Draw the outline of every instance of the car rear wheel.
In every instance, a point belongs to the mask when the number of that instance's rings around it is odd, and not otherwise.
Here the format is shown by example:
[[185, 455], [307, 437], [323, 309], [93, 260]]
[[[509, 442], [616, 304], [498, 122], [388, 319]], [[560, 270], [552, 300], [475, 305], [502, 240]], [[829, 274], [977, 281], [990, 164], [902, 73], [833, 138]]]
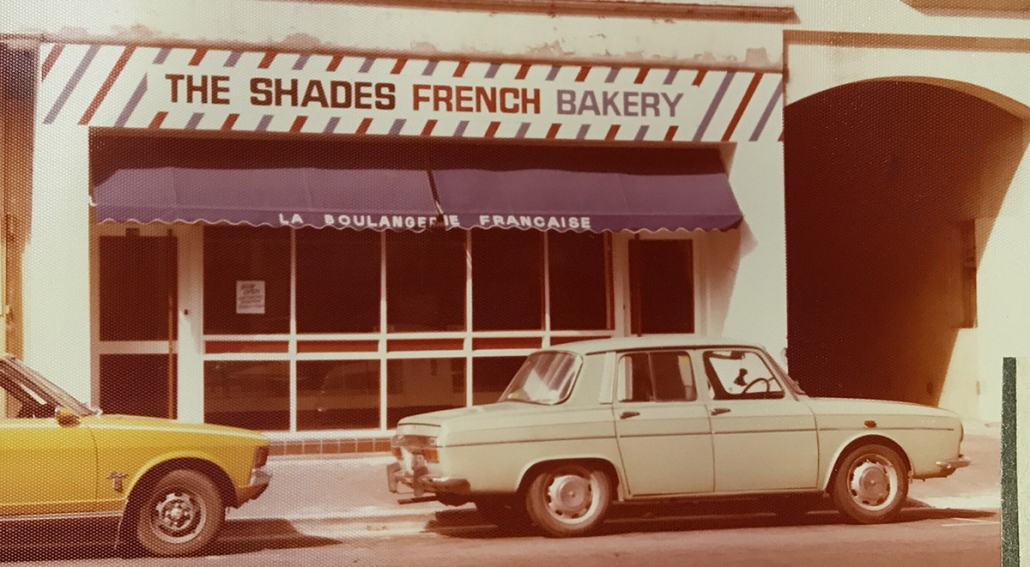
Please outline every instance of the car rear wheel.
[[869, 444], [854, 449], [842, 461], [833, 482], [832, 494], [836, 508], [853, 521], [865, 524], [880, 523], [892, 520], [899, 512], [907, 497], [909, 482], [906, 464], [899, 454], [890, 447], [876, 444]]
[[526, 494], [527, 509], [530, 517], [546, 534], [557, 537], [565, 537], [586, 535], [598, 528], [604, 520], [611, 502], [611, 482], [607, 474], [602, 470], [581, 464], [573, 463], [555, 466], [541, 472], [531, 483]]
[[148, 551], [158, 556], [179, 556], [195, 554], [208, 545], [217, 535], [224, 521], [225, 509], [222, 498], [216, 486], [205, 474], [191, 470], [174, 470], [159, 479], [142, 501], [138, 509], [136, 521], [136, 533], [139, 544]]

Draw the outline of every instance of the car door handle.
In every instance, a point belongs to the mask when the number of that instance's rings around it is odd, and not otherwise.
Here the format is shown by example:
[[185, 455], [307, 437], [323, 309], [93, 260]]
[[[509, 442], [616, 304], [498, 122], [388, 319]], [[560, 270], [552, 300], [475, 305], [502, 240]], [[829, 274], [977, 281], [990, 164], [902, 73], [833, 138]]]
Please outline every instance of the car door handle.
[[718, 415], [730, 412], [731, 410], [728, 408], [713, 408], [711, 411], [711, 415]]
[[620, 416], [621, 419], [625, 419], [638, 416], [640, 415], [639, 412], [635, 411], [624, 411]]

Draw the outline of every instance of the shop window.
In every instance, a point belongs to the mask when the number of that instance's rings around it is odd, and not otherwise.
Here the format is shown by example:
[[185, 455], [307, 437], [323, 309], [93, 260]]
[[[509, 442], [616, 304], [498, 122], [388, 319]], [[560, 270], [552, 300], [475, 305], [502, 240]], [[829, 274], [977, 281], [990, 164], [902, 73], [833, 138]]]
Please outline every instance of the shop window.
[[497, 402], [500, 396], [505, 390], [525, 360], [525, 357], [490, 357], [473, 359], [473, 402], [477, 405]]
[[354, 333], [378, 331], [380, 316], [380, 235], [376, 232], [304, 228], [296, 231], [296, 304], [297, 332], [302, 333]]
[[204, 328], [206, 334], [261, 334], [288, 333], [290, 325], [290, 228], [233, 226], [211, 226], [204, 229]]
[[100, 341], [152, 340], [166, 340], [175, 338], [177, 325], [175, 314], [177, 287], [176, 239], [172, 237], [155, 237], [129, 236], [123, 237], [105, 236], [99, 238], [99, 298], [100, 306], [99, 327]]
[[402, 232], [386, 234], [387, 279], [387, 314], [388, 330], [396, 332], [439, 331], [464, 330], [466, 273], [465, 233], [461, 231], [441, 231], [433, 230], [420, 233]]
[[289, 429], [289, 363], [285, 361], [206, 361], [204, 365], [205, 400], [205, 422], [268, 431]]
[[473, 330], [479, 331], [502, 330], [534, 330], [543, 328], [543, 262], [542, 233], [538, 231], [492, 229], [492, 230], [477, 229], [472, 231], [471, 245], [472, 255]]
[[378, 428], [379, 422], [380, 360], [347, 360], [343, 361], [297, 361], [297, 430]]
[[396, 394], [388, 393], [387, 401], [388, 428], [394, 428], [399, 420], [408, 416], [426, 412], [465, 406], [465, 388], [455, 391], [454, 384], [465, 384], [465, 358], [434, 358], [432, 359], [413, 359], [391, 360], [387, 362], [388, 380], [401, 383], [401, 392]]
[[609, 316], [610, 294], [608, 283], [608, 254], [605, 236], [601, 234], [571, 233], [552, 233], [548, 235], [548, 254], [550, 289], [550, 306], [551, 328], [555, 330], [587, 330], [610, 329], [612, 324]]

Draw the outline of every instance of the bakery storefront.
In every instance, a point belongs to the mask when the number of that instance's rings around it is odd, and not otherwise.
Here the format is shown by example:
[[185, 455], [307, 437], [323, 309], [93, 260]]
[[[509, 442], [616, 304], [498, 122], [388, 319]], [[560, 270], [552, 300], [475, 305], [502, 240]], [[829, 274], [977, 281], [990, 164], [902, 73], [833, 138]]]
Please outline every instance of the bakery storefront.
[[734, 69], [593, 66], [576, 63], [406, 59], [326, 53], [293, 54], [175, 47], [51, 44], [40, 46], [37, 133], [79, 132], [71, 143], [86, 142], [88, 205], [72, 204], [88, 216], [91, 378], [88, 392], [106, 412], [137, 413], [249, 427], [288, 438], [376, 437], [412, 413], [493, 402], [530, 350], [583, 338], [670, 332], [727, 334], [785, 345], [782, 209], [782, 74]]

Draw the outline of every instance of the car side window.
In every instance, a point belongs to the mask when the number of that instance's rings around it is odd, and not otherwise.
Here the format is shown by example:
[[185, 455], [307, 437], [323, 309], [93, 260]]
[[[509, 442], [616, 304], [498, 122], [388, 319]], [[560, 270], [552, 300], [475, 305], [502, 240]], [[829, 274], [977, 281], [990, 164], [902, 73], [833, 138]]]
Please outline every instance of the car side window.
[[0, 417], [9, 418], [44, 418], [53, 417], [56, 407], [43, 398], [37, 393], [28, 388], [15, 376], [8, 373], [14, 372], [4, 365], [0, 365], [0, 407], [3, 411]]
[[681, 351], [630, 352], [621, 356], [619, 362], [619, 401], [643, 402], [648, 401], [692, 401], [697, 399], [695, 384], [689, 354]]
[[703, 360], [712, 399], [719, 400], [742, 399], [779, 399], [785, 396], [784, 390], [770, 368], [757, 352], [742, 350], [711, 350], [704, 353]]

